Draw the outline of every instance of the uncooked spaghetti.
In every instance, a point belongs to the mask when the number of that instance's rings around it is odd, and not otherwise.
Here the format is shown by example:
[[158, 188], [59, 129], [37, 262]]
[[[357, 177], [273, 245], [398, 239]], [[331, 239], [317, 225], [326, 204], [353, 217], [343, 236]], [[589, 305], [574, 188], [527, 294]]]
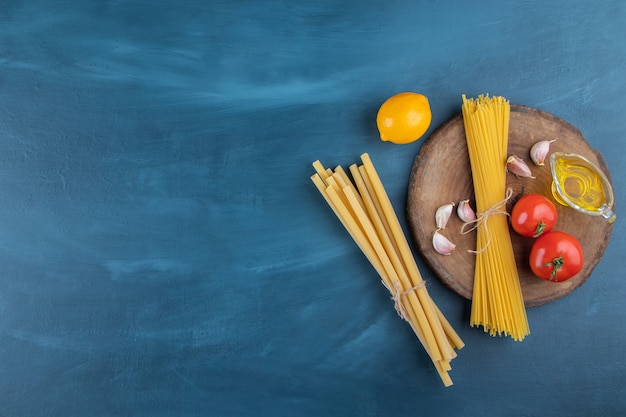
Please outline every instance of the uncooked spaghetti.
[[477, 223], [476, 260], [470, 321], [471, 326], [483, 326], [484, 330], [493, 336], [498, 335], [507, 335], [518, 341], [523, 340], [530, 332], [508, 225], [505, 206], [507, 201], [506, 182], [506, 166], [510, 109], [509, 101], [502, 97], [491, 97], [482, 95], [475, 99], [468, 99], [463, 95], [462, 111], [476, 200], [478, 218]]

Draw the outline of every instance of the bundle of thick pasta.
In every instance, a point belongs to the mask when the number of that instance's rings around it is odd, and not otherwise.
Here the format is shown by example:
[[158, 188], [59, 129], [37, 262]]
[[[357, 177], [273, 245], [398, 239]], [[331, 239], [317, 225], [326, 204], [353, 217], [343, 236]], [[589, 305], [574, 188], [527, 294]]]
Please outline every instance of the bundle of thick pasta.
[[470, 322], [472, 326], [481, 326], [493, 336], [502, 334], [510, 336], [515, 340], [520, 341], [530, 332], [510, 235], [506, 210], [507, 193], [506, 188], [506, 168], [510, 107], [509, 102], [503, 97], [480, 96], [475, 99], [468, 99], [463, 95], [462, 111], [474, 186], [478, 218], [476, 225], [477, 233], [477, 248]]
[[400, 224], [380, 179], [368, 155], [364, 153], [361, 157], [363, 164], [358, 166], [354, 164], [350, 166], [352, 182], [340, 165], [334, 170], [324, 168], [319, 161], [313, 163], [316, 173], [311, 178], [332, 209], [365, 255], [381, 277], [383, 283], [392, 294], [398, 314], [409, 323], [429, 355], [445, 386], [453, 385], [448, 372], [451, 368], [450, 362], [456, 355], [455, 348], [460, 349], [465, 345], [431, 298], [426, 288]]

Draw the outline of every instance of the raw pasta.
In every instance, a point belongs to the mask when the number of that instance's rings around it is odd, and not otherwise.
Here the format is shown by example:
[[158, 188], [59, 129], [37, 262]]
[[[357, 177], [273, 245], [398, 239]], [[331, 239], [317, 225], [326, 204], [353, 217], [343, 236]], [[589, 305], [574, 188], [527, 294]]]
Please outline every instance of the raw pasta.
[[311, 179], [361, 250], [381, 277], [383, 283], [392, 294], [398, 314], [409, 323], [433, 362], [437, 371], [445, 386], [453, 385], [448, 373], [451, 369], [450, 362], [456, 355], [455, 349], [460, 349], [464, 346], [463, 342], [431, 298], [428, 292], [394, 210], [375, 168], [368, 154], [361, 154], [362, 165], [351, 165], [352, 182], [340, 165], [335, 170], [325, 169], [318, 160], [313, 163], [316, 172]]
[[506, 188], [506, 168], [510, 106], [508, 101], [502, 97], [479, 96], [475, 99], [468, 99], [463, 95], [462, 111], [471, 167], [476, 200], [478, 219], [476, 224], [477, 236], [476, 262], [470, 320], [471, 326], [483, 326], [484, 330], [493, 336], [505, 334], [518, 341], [523, 340], [530, 332], [509, 230], [508, 221], [506, 214], [506, 203], [509, 197]]

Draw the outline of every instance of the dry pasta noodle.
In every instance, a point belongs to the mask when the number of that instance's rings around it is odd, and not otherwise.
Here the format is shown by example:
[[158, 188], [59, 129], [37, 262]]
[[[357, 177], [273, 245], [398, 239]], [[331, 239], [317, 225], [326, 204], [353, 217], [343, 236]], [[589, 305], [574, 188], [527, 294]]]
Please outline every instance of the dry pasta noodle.
[[318, 160], [313, 163], [316, 173], [310, 177], [324, 198], [381, 278], [382, 282], [392, 295], [398, 315], [408, 322], [428, 354], [445, 386], [453, 385], [448, 373], [451, 369], [450, 361], [456, 357], [456, 349], [460, 349], [465, 345], [430, 296], [418, 268], [398, 219], [378, 174], [368, 154], [364, 152], [361, 156], [362, 165], [354, 164], [350, 166], [351, 180], [340, 165], [333, 170], [325, 168]]
[[502, 335], [510, 336], [517, 341], [523, 340], [530, 332], [514, 254], [511, 241], [505, 205], [509, 195], [506, 189], [506, 166], [510, 109], [509, 103], [504, 97], [483, 95], [469, 100], [463, 95], [462, 112], [471, 168], [478, 215], [476, 247], [476, 260], [470, 320], [470, 326], [482, 326], [491, 336]]

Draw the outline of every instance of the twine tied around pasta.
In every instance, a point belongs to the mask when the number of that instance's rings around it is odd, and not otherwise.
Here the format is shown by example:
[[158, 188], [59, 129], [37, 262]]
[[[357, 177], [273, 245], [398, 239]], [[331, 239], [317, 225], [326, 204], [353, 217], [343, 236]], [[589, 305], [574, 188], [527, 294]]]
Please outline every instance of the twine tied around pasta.
[[394, 287], [393, 289], [389, 288], [387, 284], [383, 280], [383, 285], [388, 288], [392, 295], [392, 300], [394, 300], [394, 307], [398, 315], [405, 321], [409, 321], [406, 314], [406, 310], [402, 301], [402, 297], [406, 295], [411, 292], [415, 291], [426, 286], [426, 282], [422, 281], [416, 285], [401, 292], [401, 285], [398, 279], [393, 282]]
[[506, 204], [511, 198], [513, 194], [513, 189], [508, 188], [505, 195], [505, 198], [494, 205], [484, 212], [477, 214], [477, 219], [464, 224], [461, 229], [461, 233], [466, 234], [478, 229], [482, 225], [487, 233], [488, 239], [484, 246], [479, 250], [473, 251], [472, 249], [467, 251], [473, 253], [478, 254], [486, 250], [490, 243], [492, 238], [487, 223], [488, 218], [493, 215], [503, 214], [509, 217], [509, 214], [506, 210]]

